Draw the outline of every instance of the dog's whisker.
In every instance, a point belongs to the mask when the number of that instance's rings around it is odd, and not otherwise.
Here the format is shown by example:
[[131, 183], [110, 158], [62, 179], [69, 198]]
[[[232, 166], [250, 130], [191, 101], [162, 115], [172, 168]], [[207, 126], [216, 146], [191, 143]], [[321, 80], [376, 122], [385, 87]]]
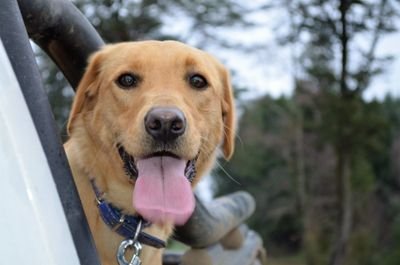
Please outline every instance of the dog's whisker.
[[[242, 139], [239, 134], [234, 131], [234, 137], [238, 139], [238, 140], [242, 147], [244, 144], [244, 143]], [[228, 132], [228, 131], [232, 130], [231, 128], [225, 125], [223, 125], [224, 127], [224, 135], [227, 136]]]
[[216, 160], [215, 162], [218, 167], [224, 172], [222, 173], [225, 173], [227, 177], [237, 184], [241, 186], [242, 186], [242, 184], [228, 173], [228, 171]]
[[244, 145], [244, 144], [242, 140], [242, 139], [239, 134], [235, 133], [234, 136], [235, 134], [235, 138], [237, 138], [242, 148]]
[[[234, 182], [239, 185], [242, 185], [239, 181], [234, 178], [218, 161], [219, 160], [215, 160], [216, 165], [222, 170], [224, 174]], [[208, 152], [205, 150], [203, 145], [201, 145], [200, 150], [200, 152], [204, 154], [205, 158], [206, 157], [210, 156], [213, 152], [214, 151], [208, 151]], [[201, 139], [203, 142], [207, 142], [210, 141], [206, 138], [202, 136], [201, 135]]]

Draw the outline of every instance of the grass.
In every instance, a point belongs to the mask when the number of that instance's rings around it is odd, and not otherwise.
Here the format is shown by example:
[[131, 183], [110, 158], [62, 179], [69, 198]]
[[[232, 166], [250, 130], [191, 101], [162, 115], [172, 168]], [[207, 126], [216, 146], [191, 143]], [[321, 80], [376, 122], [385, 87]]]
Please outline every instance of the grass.
[[185, 245], [184, 244], [174, 240], [169, 240], [167, 245], [167, 249], [175, 251], [180, 251], [184, 252], [189, 249], [189, 247]]

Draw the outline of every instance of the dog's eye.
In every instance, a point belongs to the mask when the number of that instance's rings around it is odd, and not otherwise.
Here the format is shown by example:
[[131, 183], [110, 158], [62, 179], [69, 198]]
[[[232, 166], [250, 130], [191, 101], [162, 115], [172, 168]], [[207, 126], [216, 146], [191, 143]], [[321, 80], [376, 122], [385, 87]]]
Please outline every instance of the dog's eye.
[[119, 76], [117, 80], [116, 80], [118, 85], [122, 88], [125, 89], [136, 87], [139, 81], [139, 78], [133, 74], [127, 73]]
[[192, 87], [196, 89], [205, 89], [208, 85], [208, 83], [206, 79], [202, 75], [198, 74], [194, 74], [189, 77], [189, 82]]

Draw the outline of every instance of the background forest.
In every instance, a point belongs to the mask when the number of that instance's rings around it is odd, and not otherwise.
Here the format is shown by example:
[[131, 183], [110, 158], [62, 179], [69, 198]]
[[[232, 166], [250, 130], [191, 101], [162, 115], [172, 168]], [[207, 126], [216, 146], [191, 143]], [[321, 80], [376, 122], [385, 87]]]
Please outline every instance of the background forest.
[[[400, 99], [389, 95], [379, 100], [366, 100], [364, 95], [375, 78], [389, 70], [394, 56], [378, 57], [377, 48], [381, 39], [399, 30], [400, 3], [395, 0], [278, 0], [274, 1], [260, 0], [252, 4], [236, 0], [163, 0], [74, 0], [75, 3], [108, 43], [130, 40], [155, 39], [177, 39], [210, 51], [219, 57], [218, 51], [223, 55], [227, 51], [239, 54], [234, 61], [220, 56], [226, 63], [240, 64], [239, 56], [258, 56], [270, 46], [261, 39], [254, 42], [240, 37], [242, 32], [265, 26], [262, 19], [254, 20], [253, 16], [268, 15], [279, 10], [282, 24], [274, 30], [274, 39], [280, 46], [291, 50], [293, 90], [289, 96], [273, 97], [267, 94], [248, 101], [243, 95], [252, 91], [251, 85], [244, 85], [239, 79], [247, 73], [232, 72], [238, 103], [239, 122], [236, 153], [230, 163], [220, 162], [224, 169], [215, 170], [214, 179], [217, 195], [246, 189], [256, 197], [257, 210], [248, 224], [262, 235], [269, 254], [270, 264], [345, 265], [399, 265], [400, 259]], [[42, 52], [38, 51], [37, 56], [59, 127], [64, 128], [73, 94], [63, 76]], [[258, 68], [270, 63], [267, 59], [257, 60]]]

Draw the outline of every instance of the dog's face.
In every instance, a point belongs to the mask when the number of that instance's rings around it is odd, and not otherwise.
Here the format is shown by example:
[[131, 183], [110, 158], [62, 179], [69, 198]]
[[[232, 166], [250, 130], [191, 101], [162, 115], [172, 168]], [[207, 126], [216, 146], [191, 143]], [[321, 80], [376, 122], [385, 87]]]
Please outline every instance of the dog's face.
[[[141, 214], [155, 222], [164, 222], [167, 218], [178, 224], [186, 221], [194, 206], [193, 202], [184, 202], [192, 199], [189, 182], [187, 178], [194, 176], [194, 166], [198, 172], [190, 184], [194, 185], [211, 165], [214, 159], [217, 148], [221, 145], [224, 156], [229, 159], [233, 151], [234, 135], [234, 108], [229, 76], [224, 67], [208, 54], [180, 43], [171, 41], [162, 42], [152, 41], [124, 43], [107, 46], [92, 56], [87, 70], [79, 86], [72, 109], [68, 126], [70, 137], [79, 137], [79, 127], [83, 126], [90, 136], [92, 141], [111, 156], [120, 156], [128, 173], [124, 179], [108, 176], [106, 182], [116, 181], [134, 187], [133, 204]], [[160, 212], [159, 207], [164, 207]]]

